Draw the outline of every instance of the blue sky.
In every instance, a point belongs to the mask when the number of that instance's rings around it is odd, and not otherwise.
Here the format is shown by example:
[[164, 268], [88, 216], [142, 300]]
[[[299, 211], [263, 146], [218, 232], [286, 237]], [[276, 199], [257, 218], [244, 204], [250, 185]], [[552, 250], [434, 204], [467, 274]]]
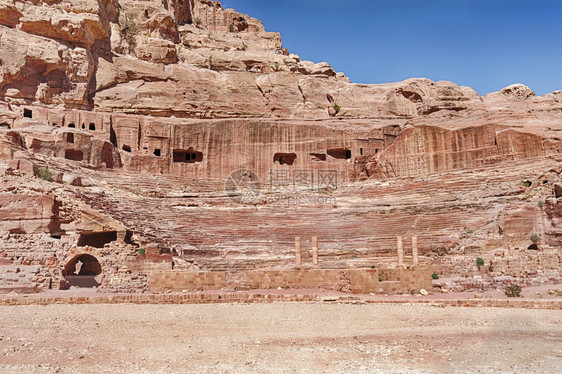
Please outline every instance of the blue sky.
[[340, 0], [221, 0], [223, 5], [259, 19], [264, 23], [266, 30], [280, 32], [285, 47], [303, 59], [319, 62], [325, 61], [357, 83], [380, 83], [398, 81], [413, 77], [423, 77], [435, 80], [448, 80], [460, 85], [472, 86], [480, 95], [499, 90], [512, 83], [524, 83], [539, 95], [562, 89], [562, 1], [554, 0], [358, 0], [348, 2]]

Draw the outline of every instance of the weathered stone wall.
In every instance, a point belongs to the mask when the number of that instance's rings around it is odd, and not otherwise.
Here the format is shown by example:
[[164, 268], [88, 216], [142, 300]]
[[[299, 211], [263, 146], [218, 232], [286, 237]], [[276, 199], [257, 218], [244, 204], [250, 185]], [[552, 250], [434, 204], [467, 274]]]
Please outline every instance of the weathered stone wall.
[[[446, 171], [478, 168], [511, 159], [519, 160], [556, 154], [557, 145], [539, 136], [496, 125], [487, 125], [450, 131], [436, 126], [402, 127], [398, 125], [365, 128], [366, 121], [356, 120], [343, 127], [336, 122], [245, 120], [238, 119], [205, 121], [174, 119], [118, 114], [106, 114], [75, 110], [59, 111], [29, 106], [15, 109], [21, 117], [13, 127], [24, 132], [28, 147], [38, 153], [80, 161], [99, 167], [118, 168], [122, 165], [126, 170], [159, 174], [170, 174], [200, 179], [225, 180], [234, 170], [247, 169], [254, 171], [262, 182], [267, 181], [271, 171], [318, 170], [335, 170], [341, 182], [369, 177], [378, 179], [426, 175]], [[25, 110], [32, 112], [33, 121], [59, 129], [49, 136], [31, 133], [24, 129], [31, 124], [22, 116]]]
[[[513, 248], [511, 249], [497, 250], [486, 253], [476, 252], [472, 254], [451, 254], [437, 258], [435, 262], [435, 271], [443, 280], [443, 288], [456, 291], [503, 288], [507, 285], [516, 283], [522, 286], [536, 286], [546, 284], [554, 284], [562, 282], [562, 255], [557, 248], [543, 248], [539, 250], [535, 250], [524, 248]], [[476, 260], [480, 256], [484, 261], [484, 266], [477, 266]], [[464, 274], [460, 278], [459, 274]]]
[[382, 178], [426, 175], [449, 170], [464, 169], [472, 169], [495, 163], [500, 160], [511, 159], [522, 159], [546, 155], [554, 152], [554, 148], [545, 143], [541, 137], [534, 134], [525, 133], [492, 125], [486, 125], [451, 131], [437, 127], [422, 126], [405, 129], [391, 146], [383, 151], [368, 167], [370, 174]]
[[164, 273], [151, 273], [149, 279], [151, 292], [165, 289], [186, 290], [209, 290], [220, 289], [227, 286], [225, 272], [199, 272], [195, 273], [181, 272], [166, 272]]
[[[20, 117], [14, 128], [23, 132], [29, 149], [34, 152], [86, 163], [95, 167], [120, 168], [123, 163], [124, 169], [137, 172], [161, 173], [201, 179], [225, 180], [234, 170], [247, 169], [254, 171], [263, 183], [267, 181], [271, 170], [334, 170], [341, 181], [355, 179], [363, 172], [365, 161], [393, 143], [400, 130], [400, 126], [386, 126], [368, 129], [351, 125], [347, 128], [335, 128], [330, 124], [317, 124], [310, 122], [239, 120], [226, 120], [204, 121], [158, 118], [146, 116], [95, 113], [77, 110], [60, 111], [25, 105], [14, 110]], [[49, 133], [39, 134], [28, 130], [29, 125], [41, 124], [52, 127]], [[23, 117], [24, 110], [29, 112], [32, 118]], [[186, 160], [185, 156], [196, 154], [196, 158]]]
[[293, 270], [249, 271], [245, 273], [244, 284], [252, 289], [266, 289], [287, 288], [321, 288], [340, 291], [349, 291], [350, 280], [348, 271], [335, 269], [304, 269], [300, 270]]
[[[24, 292], [38, 292], [48, 289], [67, 289], [72, 286], [79, 286], [82, 278], [86, 280], [87, 287], [95, 287], [104, 292], [140, 292], [148, 288], [148, 272], [157, 271], [171, 270], [171, 256], [162, 255], [143, 256], [139, 255], [137, 247], [122, 243], [114, 242], [106, 244], [103, 248], [95, 248], [88, 246], [76, 246], [73, 240], [52, 238], [44, 235], [28, 235], [3, 233], [0, 239], [0, 293], [6, 293], [11, 291]], [[99, 264], [101, 272], [94, 276], [78, 276], [74, 273], [76, 260], [86, 255], [93, 257]]]
[[413, 298], [395, 300], [371, 298], [373, 299], [363, 299], [359, 296], [347, 296], [328, 297], [312, 294], [284, 294], [238, 293], [222, 293], [210, 292], [208, 293], [154, 294], [116, 295], [75, 296], [58, 296], [28, 297], [14, 296], [0, 297], [0, 305], [41, 305], [64, 304], [191, 304], [242, 303], [266, 303], [289, 302], [344, 302], [378, 304], [392, 303], [397, 304], [423, 304], [440, 305], [444, 307], [480, 307], [519, 308], [557, 310], [562, 310], [562, 300], [502, 299], [455, 299]]
[[385, 292], [402, 293], [423, 288], [431, 290], [432, 286], [431, 273], [428, 268], [421, 268], [395, 269], [384, 270], [386, 274], [393, 274], [397, 281], [397, 285], [393, 288], [388, 287], [388, 282], [379, 282], [379, 269], [340, 269], [262, 270], [245, 271], [241, 279], [225, 272], [154, 272], [150, 274], [150, 291], [177, 290], [193, 291], [198, 290], [243, 289], [276, 289], [280, 288], [289, 289], [322, 289], [354, 293], [380, 293], [382, 288]]
[[405, 269], [401, 267], [395, 268], [382, 268], [379, 270], [379, 274], [381, 281], [381, 287], [387, 292], [395, 293], [398, 291], [404, 291], [408, 292], [412, 290], [417, 290], [422, 289], [431, 290], [433, 286], [431, 278], [432, 269], [428, 267], [415, 267], [416, 266]]

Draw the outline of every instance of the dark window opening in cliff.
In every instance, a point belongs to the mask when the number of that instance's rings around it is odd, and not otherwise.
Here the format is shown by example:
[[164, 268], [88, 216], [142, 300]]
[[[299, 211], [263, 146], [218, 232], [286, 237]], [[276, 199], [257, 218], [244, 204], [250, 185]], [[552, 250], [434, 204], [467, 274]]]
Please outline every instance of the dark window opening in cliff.
[[83, 129], [85, 129], [86, 125], [85, 127], [85, 123], [83, 123], [81, 127]]
[[2, 123], [0, 123], [0, 128], [11, 129], [11, 127], [8, 123], [4, 122]]
[[338, 159], [351, 159], [351, 150], [343, 148], [338, 148], [336, 149], [329, 149], [327, 150], [327, 154], [332, 157]]
[[298, 156], [294, 153], [275, 153], [274, 156], [274, 163], [278, 163], [281, 165], [293, 165], [297, 157]]
[[117, 147], [117, 137], [115, 132], [112, 125], [111, 127], [110, 125], [110, 142], [116, 149]]
[[123, 150], [127, 152], [131, 152], [131, 147], [127, 145], [123, 145], [122, 148]]
[[530, 250], [539, 250], [539, 248], [537, 244], [534, 243], [532, 244], [527, 248]]
[[311, 156], [311, 161], [326, 161], [326, 154], [322, 153], [312, 153], [308, 154]]
[[66, 136], [66, 142], [69, 143], [74, 143], [74, 134], [72, 133], [67, 133]]
[[377, 148], [375, 148], [375, 153], [376, 155], [379, 151], [379, 149]]
[[65, 158], [69, 160], [76, 161], [82, 161], [83, 159], [83, 152], [79, 150], [77, 150], [67, 149], [65, 152]]
[[54, 122], [53, 121], [52, 126], [57, 126], [58, 124]]
[[96, 129], [95, 123], [90, 123], [89, 126], [89, 130], [91, 131], [95, 131]]
[[84, 234], [80, 234], [78, 241], [78, 246], [89, 246], [97, 248], [103, 248], [105, 244], [112, 242], [117, 240], [117, 231], [110, 231], [108, 232], [104, 232]]
[[52, 233], [51, 238], [59, 240], [63, 237], [61, 235], [53, 234]]
[[153, 154], [158, 157], [162, 156], [161, 155], [161, 150], [159, 149], [154, 149]]
[[557, 199], [558, 198], [562, 197], [562, 186], [559, 184], [554, 184], [554, 195]]
[[26, 118], [32, 118], [32, 110], [28, 109], [24, 109], [23, 116]]
[[100, 159], [102, 163], [105, 163], [106, 168], [111, 169], [115, 167], [120, 167], [120, 163], [119, 159], [115, 157], [114, 151], [114, 147], [108, 143], [104, 143], [102, 147], [101, 154], [101, 159]]
[[360, 154], [362, 157], [363, 153], [363, 148], [360, 148]]
[[70, 128], [75, 128], [76, 127], [74, 123], [71, 123], [67, 126]]
[[69, 261], [65, 266], [62, 273], [65, 278], [67, 283], [65, 289], [72, 287], [81, 287], [90, 288], [99, 286], [101, 284], [94, 278], [101, 273], [102, 269], [100, 262], [93, 256], [88, 254], [82, 254], [76, 256]]
[[125, 243], [139, 247], [139, 244], [134, 241], [133, 238], [133, 232], [131, 231], [126, 231], [124, 239]]
[[202, 162], [203, 158], [203, 153], [198, 151], [184, 150], [174, 150], [173, 153], [173, 162], [193, 163], [198, 162]]

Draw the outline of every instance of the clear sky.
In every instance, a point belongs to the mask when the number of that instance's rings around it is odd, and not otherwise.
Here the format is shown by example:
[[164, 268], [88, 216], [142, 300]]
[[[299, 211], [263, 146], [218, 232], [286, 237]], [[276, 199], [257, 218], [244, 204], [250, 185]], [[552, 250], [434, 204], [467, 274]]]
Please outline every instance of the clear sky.
[[325, 61], [357, 83], [379, 83], [399, 81], [414, 77], [453, 81], [457, 84], [471, 86], [481, 95], [498, 90], [512, 83], [523, 83], [540, 95], [562, 89], [562, 0], [353, 0], [221, 0], [222, 5], [262, 20], [267, 31], [280, 32], [285, 47], [303, 59], [318, 62]]

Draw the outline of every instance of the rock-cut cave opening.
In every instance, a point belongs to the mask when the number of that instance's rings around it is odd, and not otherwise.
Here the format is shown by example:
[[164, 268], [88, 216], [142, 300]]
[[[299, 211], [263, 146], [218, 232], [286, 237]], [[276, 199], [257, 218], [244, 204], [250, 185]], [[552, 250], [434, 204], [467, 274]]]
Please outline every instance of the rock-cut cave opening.
[[77, 245], [80, 246], [89, 246], [97, 248], [103, 248], [105, 244], [112, 242], [117, 240], [117, 231], [107, 231], [109, 232], [88, 233], [84, 233], [80, 234]]
[[65, 158], [69, 160], [76, 161], [82, 161], [84, 157], [83, 152], [79, 150], [77, 150], [67, 149], [65, 152]]
[[101, 274], [102, 270], [101, 264], [99, 262], [95, 257], [89, 254], [81, 254], [72, 258], [65, 266], [62, 273], [67, 282], [66, 289], [72, 286], [90, 288], [99, 286], [100, 284], [96, 279], [97, 275]]
[[297, 157], [298, 156], [294, 153], [275, 153], [274, 156], [274, 163], [278, 163], [281, 165], [293, 165]]
[[173, 150], [173, 162], [192, 163], [198, 162], [202, 162], [203, 158], [203, 153], [198, 151], [188, 150]]
[[330, 156], [337, 159], [351, 159], [351, 151], [350, 149], [342, 148], [337, 148], [335, 149], [328, 149], [326, 153]]

